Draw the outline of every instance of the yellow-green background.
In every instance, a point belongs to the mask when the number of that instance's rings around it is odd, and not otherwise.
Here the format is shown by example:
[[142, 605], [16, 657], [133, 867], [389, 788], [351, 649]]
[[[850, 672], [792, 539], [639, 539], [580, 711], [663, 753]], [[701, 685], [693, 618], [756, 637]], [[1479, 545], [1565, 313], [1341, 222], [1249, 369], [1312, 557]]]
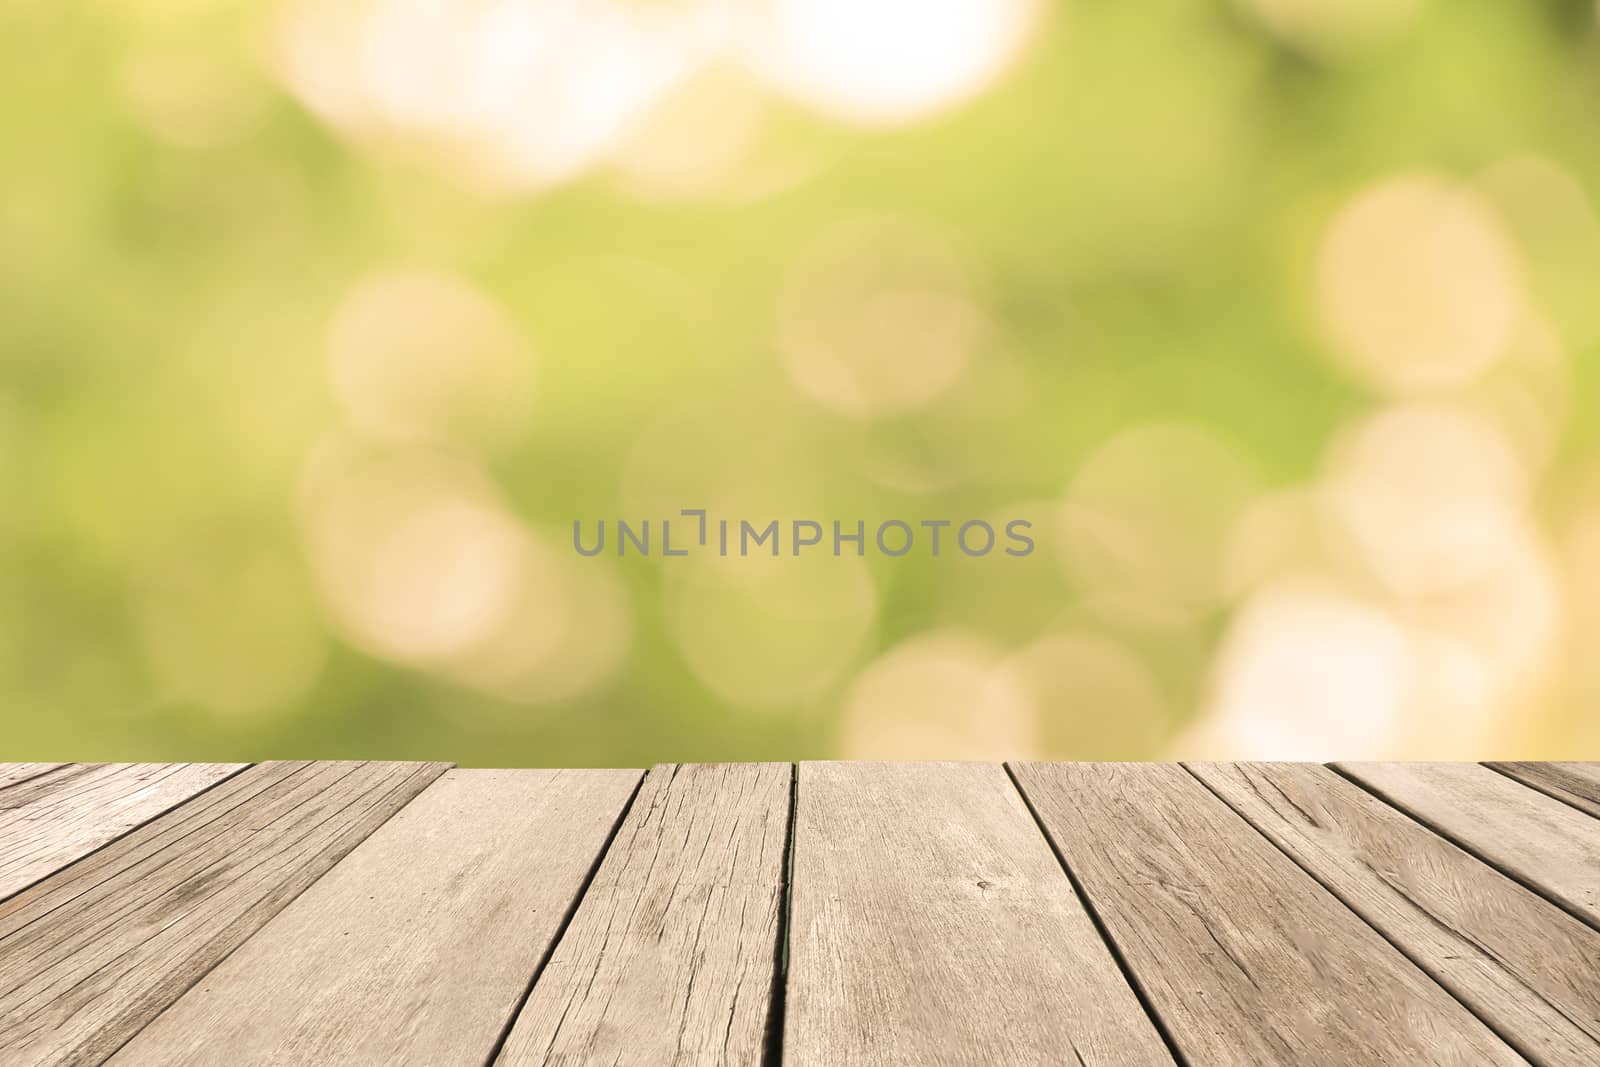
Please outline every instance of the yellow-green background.
[[[1019, 53], [975, 93], [904, 121], [859, 122], [726, 74], [750, 127], [735, 159], [688, 189], [652, 190], [610, 158], [533, 189], [484, 189], [443, 143], [346, 128], [312, 114], [289, 90], [273, 56], [286, 9], [264, 3], [5, 0], [0, 6], [0, 756], [72, 758], [430, 757], [476, 764], [599, 764], [870, 755], [1077, 756], [1595, 754], [1600, 683], [1590, 651], [1600, 623], [1599, 227], [1590, 227], [1600, 168], [1600, 33], [1588, 1], [1433, 0], [1392, 29], [1345, 48], [1273, 24], [1244, 2], [1081, 0], [1042, 7]], [[569, 539], [572, 520], [661, 518], [639, 505], [718, 506], [732, 518], [1038, 518], [1039, 551], [1028, 559], [873, 558], [841, 579], [831, 560], [751, 577], [664, 558], [598, 561], [618, 598], [601, 629], [622, 651], [575, 694], [496, 688], [465, 667], [388, 651], [345, 614], [315, 543], [316, 508], [347, 506], [373, 554], [396, 519], [363, 496], [363, 479], [417, 479], [474, 492], [538, 543], [571, 598], [562, 647], [527, 638], [532, 676], [582, 652], [589, 600]], [[1409, 175], [1472, 198], [1514, 256], [1519, 317], [1543, 330], [1538, 387], [1488, 377], [1432, 391], [1387, 390], [1343, 360], [1316, 312], [1317, 257], [1339, 213], [1366, 191]], [[1315, 500], [1341, 437], [1396, 405], [1473, 405], [1538, 441], [1518, 519], [1542, 596], [1524, 625], [1518, 591], [1407, 585], [1336, 546]], [[783, 354], [786, 309], [818, 286], [873, 287], [875, 270], [918, 272], [921, 240], [982, 324], [954, 385], [905, 412], [838, 411], [797, 385]], [[422, 437], [361, 426], [329, 374], [334, 323], [359, 285], [395, 272], [456, 285], [507, 325], [515, 398], [492, 382]], [[1276, 561], [1257, 574], [1235, 518], [1276, 491], [1317, 529], [1267, 527], [1269, 548], [1353, 614], [1311, 612], [1280, 659], [1282, 731], [1208, 748], [1202, 729], [1230, 700], [1228, 643], [1254, 596], [1271, 628]], [[395, 565], [397, 612], [431, 616], [473, 560], [445, 522], [409, 543], [446, 576]], [[1055, 523], [1078, 488], [1110, 499], [1109, 544], [1065, 549]], [[1349, 728], [1316, 692], [1366, 670], [1350, 687], [1408, 723]], [[924, 335], [890, 316], [888, 349], [910, 376]], [[1499, 615], [1540, 632], [1531, 651], [1481, 626]], [[1182, 446], [1192, 439], [1231, 456], [1220, 468]], [[326, 462], [348, 465], [332, 489], [316, 487]]]

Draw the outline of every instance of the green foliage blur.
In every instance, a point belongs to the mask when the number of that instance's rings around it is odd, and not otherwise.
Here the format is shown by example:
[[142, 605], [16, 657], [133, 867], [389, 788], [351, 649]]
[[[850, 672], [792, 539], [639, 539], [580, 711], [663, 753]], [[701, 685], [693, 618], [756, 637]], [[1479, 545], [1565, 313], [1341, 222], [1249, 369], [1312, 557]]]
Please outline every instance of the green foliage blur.
[[[1590, 2], [1433, 0], [1402, 27], [1356, 49], [1328, 51], [1278, 31], [1242, 0], [1073, 1], [1040, 8], [1020, 52], [977, 92], [906, 121], [858, 123], [759, 86], [741, 88], [756, 119], [733, 161], [690, 189], [662, 192], [607, 156], [562, 179], [511, 190], [474, 181], [437, 141], [353, 132], [314, 112], [287, 85], [276, 52], [286, 5], [200, 0], [85, 4], [6, 0], [0, 27], [0, 759], [430, 758], [476, 765], [640, 765], [656, 761], [909, 755], [1157, 758], [1190, 752], [1183, 739], [1228, 700], [1229, 637], [1258, 586], [1230, 581], [1178, 611], [1144, 605], [1194, 584], [1183, 552], [1210, 536], [1209, 483], [1127, 552], [1141, 585], [1133, 608], [1064, 555], [1054, 517], [1097, 452], [1130, 428], [1186, 426], [1239, 460], [1249, 501], [1317, 483], [1342, 432], [1405, 396], [1387, 395], [1334, 356], [1314, 306], [1318, 249], [1343, 205], [1393, 175], [1428, 174], [1494, 198], [1496, 167], [1531, 158], [1594, 198], [1600, 178], [1600, 36]], [[1600, 680], [1580, 652], [1585, 623], [1597, 620], [1594, 516], [1600, 514], [1600, 388], [1594, 259], [1504, 209], [1527, 301], [1560, 342], [1562, 423], [1530, 477], [1527, 516], [1556, 593], [1535, 665], [1472, 696], [1495, 754], [1573, 756], [1595, 742]], [[807, 392], [784, 353], [785, 310], [818, 286], [857, 284], [829, 250], [875, 220], [932, 236], [981, 320], [951, 387], [917, 394], [919, 346], [943, 344], [942, 323], [888, 343], [909, 361], [884, 371], [913, 400], [862, 412]], [[573, 522], [656, 519], [708, 503], [733, 519], [1038, 518], [1039, 551], [1028, 559], [884, 558], [802, 561], [753, 593], [705, 561], [605, 556], [606, 593], [592, 591], [570, 539]], [[449, 279], [465, 323], [530, 367], [471, 392], [431, 436], [391, 434], [329, 366], [351, 294], [372, 277]], [[567, 599], [559, 636], [511, 630], [492, 669], [452, 657], [509, 573], [486, 562], [501, 543], [473, 499], [539, 540], [537, 564]], [[387, 543], [407, 517], [362, 489], [417, 468], [470, 503]], [[501, 685], [520, 651], [558, 671], [590, 653], [586, 640], [610, 644], [572, 686]], [[1333, 731], [1351, 754], [1452, 754], [1432, 727], [1370, 742]], [[993, 692], [1024, 655], [1028, 679], [1063, 662], [1105, 682]], [[319, 470], [344, 462], [328, 493], [354, 492], [334, 534], [318, 533]], [[918, 709], [947, 698], [971, 703], [970, 718], [918, 733]], [[1378, 578], [1354, 565], [1360, 603], [1395, 603]], [[858, 740], [878, 700], [907, 722]], [[1318, 634], [1296, 668], [1318, 687]], [[1280, 755], [1269, 740], [1227, 754]], [[1156, 469], [1150, 507], [1170, 501]]]

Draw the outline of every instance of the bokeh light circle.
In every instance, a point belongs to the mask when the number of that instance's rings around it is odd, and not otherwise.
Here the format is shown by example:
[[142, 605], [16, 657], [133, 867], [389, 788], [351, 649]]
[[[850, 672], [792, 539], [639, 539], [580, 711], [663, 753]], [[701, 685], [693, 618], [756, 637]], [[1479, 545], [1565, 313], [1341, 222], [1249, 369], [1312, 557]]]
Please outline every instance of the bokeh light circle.
[[1386, 758], [1395, 754], [1404, 731], [1410, 681], [1409, 638], [1403, 625], [1380, 605], [1353, 594], [1319, 576], [1289, 576], [1252, 596], [1234, 619], [1217, 659], [1213, 700], [1197, 730], [1181, 743], [1178, 754], [1233, 759], [1312, 760]]
[[1529, 520], [1525, 509], [1530, 490], [1527, 474], [1508, 442], [1489, 421], [1468, 411], [1437, 405], [1414, 405], [1382, 411], [1349, 429], [1333, 446], [1320, 490], [1322, 502], [1335, 526], [1350, 538], [1373, 574], [1395, 595], [1410, 597], [1461, 586], [1489, 572], [1524, 540]]
[[528, 431], [535, 386], [534, 358], [507, 313], [481, 291], [456, 277], [423, 271], [382, 271], [363, 279], [348, 293], [335, 314], [328, 340], [330, 374], [340, 403], [354, 425], [370, 435], [429, 439], [496, 450], [510, 446]]
[[1038, 725], [1031, 697], [1014, 674], [1001, 673], [1002, 649], [982, 637], [958, 630], [939, 630], [910, 638], [884, 652], [857, 675], [843, 697], [839, 751], [845, 759], [1026, 759], [1038, 752]]
[[1522, 308], [1517, 258], [1490, 204], [1470, 188], [1434, 175], [1416, 174], [1388, 179], [1360, 192], [1334, 219], [1318, 252], [1315, 276], [1315, 307], [1328, 344], [1341, 366], [1362, 381], [1386, 393], [1406, 393], [1461, 384], [1486, 371], [1503, 353]]
[[674, 575], [666, 591], [669, 633], [693, 673], [707, 688], [732, 705], [757, 709], [801, 705], [820, 696], [839, 680], [874, 633], [878, 608], [877, 590], [863, 560], [853, 555], [717, 556], [713, 534], [712, 547], [681, 563], [686, 571]]
[[929, 228], [900, 219], [868, 219], [841, 224], [821, 235], [802, 255], [788, 276], [779, 307], [779, 346], [793, 384], [823, 406], [842, 415], [862, 417], [894, 416], [922, 407], [953, 386], [977, 354], [985, 329], [984, 316], [966, 266], [950, 246]]
[[1037, 14], [1036, 0], [877, 0], [865, 4], [842, 0], [764, 0], [749, 53], [755, 69], [786, 93], [832, 116], [869, 125], [899, 123], [923, 118], [969, 99], [996, 77], [1020, 51]]
[[1038, 744], [1049, 756], [1075, 760], [1124, 760], [1149, 758], [1163, 750], [1169, 728], [1166, 703], [1161, 684], [1148, 667], [1131, 649], [1105, 635], [1082, 631], [1050, 633], [1011, 654], [999, 664], [991, 692], [1024, 694], [1037, 721]]
[[1070, 582], [1085, 591], [1099, 609], [1129, 620], [1160, 623], [1183, 622], [1219, 604], [1227, 588], [1229, 554], [1234, 528], [1259, 490], [1257, 476], [1239, 452], [1205, 429], [1180, 423], [1149, 423], [1123, 430], [1095, 450], [1072, 477], [1055, 521], [1056, 546]]

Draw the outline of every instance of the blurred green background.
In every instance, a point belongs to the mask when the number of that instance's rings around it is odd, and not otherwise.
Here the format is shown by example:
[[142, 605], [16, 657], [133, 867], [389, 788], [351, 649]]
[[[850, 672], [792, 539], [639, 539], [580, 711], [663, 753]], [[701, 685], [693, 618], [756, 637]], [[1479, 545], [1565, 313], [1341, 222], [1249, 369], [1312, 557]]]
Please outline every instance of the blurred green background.
[[[1600, 756], [1600, 401], [1600, 34], [1590, 0], [880, 0], [370, 0], [298, 2], [3, 0], [0, 30], [0, 754], [15, 759], [434, 758], [510, 766], [836, 757], [1280, 758]], [[571, 547], [572, 521], [659, 520], [690, 506], [735, 519], [1031, 519], [1039, 549], [1030, 557], [581, 558]]]

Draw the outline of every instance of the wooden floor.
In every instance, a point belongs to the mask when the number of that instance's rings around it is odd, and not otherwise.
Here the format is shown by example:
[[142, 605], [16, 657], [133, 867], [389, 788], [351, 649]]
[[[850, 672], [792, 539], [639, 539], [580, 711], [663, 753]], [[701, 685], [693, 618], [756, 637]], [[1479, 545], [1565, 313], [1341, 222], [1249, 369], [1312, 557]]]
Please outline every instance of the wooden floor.
[[1381, 1065], [1600, 1065], [1600, 764], [753, 764], [661, 766], [651, 770], [457, 770], [441, 764], [319, 762], [212, 765], [0, 764], [0, 1063], [451, 1065], [538, 1064]]

